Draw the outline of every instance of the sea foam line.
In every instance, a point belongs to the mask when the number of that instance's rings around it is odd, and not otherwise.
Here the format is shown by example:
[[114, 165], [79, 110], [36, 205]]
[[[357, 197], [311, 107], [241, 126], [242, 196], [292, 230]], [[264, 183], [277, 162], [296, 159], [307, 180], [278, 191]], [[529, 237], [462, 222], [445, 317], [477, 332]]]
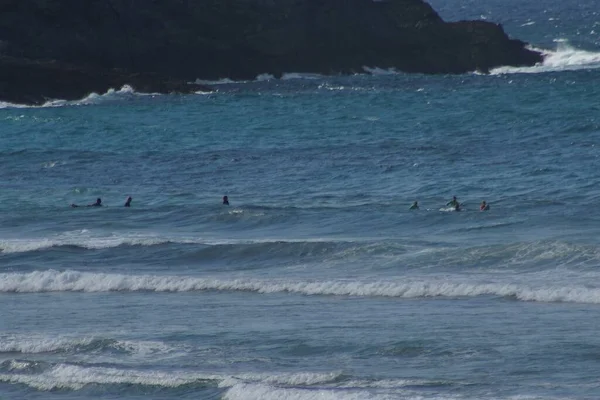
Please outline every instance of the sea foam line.
[[177, 276], [131, 275], [48, 270], [25, 273], [8, 273], [0, 274], [0, 292], [7, 293], [70, 292], [127, 292], [144, 291], [167, 292], [216, 291], [242, 291], [262, 294], [277, 293], [292, 293], [304, 295], [375, 297], [414, 298], [444, 297], [449, 298], [474, 297], [486, 295], [509, 297], [524, 301], [589, 303], [600, 304], [600, 289], [580, 286], [546, 286], [538, 284], [532, 286], [507, 282], [457, 282], [447, 281], [440, 277], [369, 281], [355, 280], [329, 280], [321, 281], [293, 280], [221, 279]]

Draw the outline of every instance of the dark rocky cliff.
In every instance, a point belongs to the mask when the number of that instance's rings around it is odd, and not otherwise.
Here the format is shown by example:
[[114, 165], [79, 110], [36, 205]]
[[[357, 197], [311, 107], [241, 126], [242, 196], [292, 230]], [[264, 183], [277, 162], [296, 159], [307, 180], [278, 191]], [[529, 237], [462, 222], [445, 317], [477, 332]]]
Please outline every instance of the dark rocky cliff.
[[[307, 72], [327, 74], [362, 72], [362, 66], [393, 67], [401, 71], [429, 73], [461, 73], [477, 70], [485, 71], [500, 65], [532, 65], [542, 60], [541, 54], [526, 49], [521, 41], [510, 39], [499, 25], [481, 21], [444, 22], [428, 4], [419, 0], [79, 0], [3, 0], [0, 4], [0, 56], [0, 95], [0, 99], [38, 104], [45, 98], [79, 98], [92, 91], [104, 91], [113, 85], [128, 81], [135, 89], [165, 92], [199, 90], [185, 85], [185, 81], [216, 78], [251, 79], [262, 73]], [[27, 83], [27, 74], [31, 75], [40, 82]], [[14, 73], [19, 62], [23, 63], [22, 73]], [[43, 80], [54, 80], [52, 85], [44, 87]], [[56, 90], [63, 85], [71, 87]]]

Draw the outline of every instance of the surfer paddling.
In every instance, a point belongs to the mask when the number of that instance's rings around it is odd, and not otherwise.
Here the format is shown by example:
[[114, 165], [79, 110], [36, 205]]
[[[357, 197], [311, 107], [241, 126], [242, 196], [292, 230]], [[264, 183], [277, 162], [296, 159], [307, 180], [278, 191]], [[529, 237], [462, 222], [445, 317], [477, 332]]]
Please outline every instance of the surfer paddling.
[[[91, 204], [86, 205], [85, 207], [100, 207], [102, 206], [102, 202], [101, 198], [97, 198], [96, 202]], [[82, 207], [76, 204], [71, 204], [71, 207]]]

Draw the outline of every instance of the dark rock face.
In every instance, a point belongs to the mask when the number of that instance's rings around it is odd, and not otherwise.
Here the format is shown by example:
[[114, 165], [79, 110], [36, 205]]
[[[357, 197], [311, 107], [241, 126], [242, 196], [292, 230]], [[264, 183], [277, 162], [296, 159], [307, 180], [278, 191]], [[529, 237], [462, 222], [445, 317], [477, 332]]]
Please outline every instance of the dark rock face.
[[[185, 87], [185, 81], [216, 78], [251, 79], [264, 72], [278, 76], [285, 72], [309, 72], [327, 74], [362, 72], [364, 66], [393, 67], [401, 71], [431, 73], [462, 73], [478, 69], [482, 71], [501, 65], [532, 65], [543, 60], [540, 54], [526, 49], [521, 41], [509, 39], [499, 25], [481, 21], [445, 23], [428, 4], [420, 0], [87, 0], [3, 0], [0, 5], [0, 54], [8, 57], [0, 58], [0, 97], [9, 100], [18, 93], [7, 96], [4, 71], [22, 59], [26, 69], [34, 74], [55, 74], [62, 79], [74, 73], [73, 88], [55, 92], [49, 87], [44, 96], [52, 97], [73, 96], [94, 90], [102, 92], [106, 85], [132, 79], [129, 83], [140, 91], [155, 85], [164, 90], [189, 91], [199, 89]], [[26, 81], [25, 71], [10, 79]]]

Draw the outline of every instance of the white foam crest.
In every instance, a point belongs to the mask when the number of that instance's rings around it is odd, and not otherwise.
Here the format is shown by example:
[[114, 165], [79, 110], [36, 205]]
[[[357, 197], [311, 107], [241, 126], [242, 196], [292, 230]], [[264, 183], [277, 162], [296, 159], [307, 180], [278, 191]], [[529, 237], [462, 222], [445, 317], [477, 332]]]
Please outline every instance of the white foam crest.
[[[68, 364], [58, 364], [38, 374], [0, 374], [0, 382], [24, 384], [39, 390], [46, 390], [65, 389], [78, 390], [90, 384], [130, 384], [150, 386], [175, 387], [196, 383], [200, 381], [217, 381], [219, 387], [231, 387], [253, 383], [257, 384], [294, 385], [311, 385], [321, 383], [327, 383], [339, 375], [334, 373], [328, 374], [309, 373], [287, 374], [247, 374], [235, 376], [198, 372], [171, 371], [167, 372], [112, 368], [108, 367], [93, 367]], [[27, 368], [28, 364], [22, 367]]]
[[274, 76], [275, 75], [264, 73], [266, 74], [261, 74], [256, 77], [256, 81], [260, 82], [264, 81], [268, 81], [276, 79]]
[[240, 384], [234, 386], [225, 393], [223, 397], [226, 400], [236, 400], [240, 399], [247, 400], [283, 400], [346, 400], [389, 400], [398, 398], [397, 394], [393, 396], [390, 394], [375, 394], [362, 391], [333, 389], [317, 389], [285, 388], [277, 387], [261, 384]]
[[490, 71], [494, 75], [520, 73], [538, 73], [579, 70], [584, 69], [593, 69], [600, 68], [600, 52], [593, 52], [577, 49], [569, 45], [567, 41], [558, 39], [557, 41], [557, 49], [554, 51], [532, 49], [543, 53], [544, 59], [542, 63], [531, 67], [510, 67], [508, 66], [496, 68]]
[[29, 361], [14, 360], [10, 360], [9, 364], [7, 369], [10, 371], [23, 371], [27, 370], [31, 367], [33, 363]]
[[103, 346], [124, 351], [137, 356], [161, 355], [174, 353], [178, 348], [166, 344], [162, 342], [152, 341], [144, 341], [116, 340], [93, 336], [85, 337], [58, 336], [29, 335], [25, 336], [19, 335], [0, 335], [0, 352], [3, 353], [15, 352], [32, 354], [74, 350], [92, 345], [96, 342], [99, 343], [104, 342]]
[[123, 87], [117, 90], [111, 88], [105, 94], [91, 93], [83, 99], [74, 101], [58, 100], [47, 101], [42, 107], [52, 107], [73, 106], [90, 105], [99, 104], [107, 100], [112, 100], [129, 97], [136, 95], [158, 95], [156, 94], [149, 94], [137, 93], [130, 85], [124, 85]]
[[[195, 84], [206, 85], [218, 85], [241, 84], [255, 82], [265, 82], [274, 80], [278, 79], [273, 75], [268, 73], [264, 73], [256, 76], [255, 80], [233, 80], [229, 78], [224, 78], [216, 80], [210, 80], [196, 79]], [[313, 73], [303, 73], [292, 72], [288, 73], [284, 73], [279, 79], [283, 81], [288, 80], [303, 79], [312, 80], [324, 78], [324, 76], [319, 74]]]
[[114, 368], [96, 367], [87, 367], [65, 364], [59, 364], [39, 374], [32, 375], [18, 374], [0, 374], [0, 381], [17, 384], [24, 384], [37, 389], [46, 391], [60, 389], [79, 390], [89, 384], [130, 384], [167, 387], [177, 387], [204, 380], [219, 378], [211, 375], [187, 373], [169, 373], [158, 371], [148, 371], [124, 370]]
[[368, 73], [372, 75], [394, 75], [399, 73], [393, 68], [384, 69], [377, 67], [373, 67], [363, 66], [363, 70]]
[[59, 99], [47, 101], [42, 105], [23, 105], [4, 102], [0, 102], [0, 109], [7, 108], [48, 108], [70, 106], [92, 105], [101, 103], [108, 100], [112, 100], [130, 97], [133, 96], [154, 96], [160, 94], [154, 93], [138, 93], [130, 85], [124, 85], [123, 87], [117, 90], [113, 89], [109, 89], [106, 93], [102, 94], [95, 93], [91, 93], [82, 99], [69, 101]]
[[25, 273], [8, 273], [0, 274], [0, 292], [30, 293], [39, 292], [77, 292], [148, 291], [162, 292], [217, 291], [244, 291], [260, 293], [293, 293], [307, 295], [321, 295], [410, 298], [421, 298], [444, 297], [451, 298], [472, 297], [486, 295], [512, 297], [524, 301], [589, 303], [600, 304], [600, 288], [582, 286], [546, 286], [538, 284], [534, 286], [501, 281], [490, 283], [469, 281], [465, 282], [450, 282], [441, 277], [414, 279], [375, 281], [335, 280], [330, 281], [274, 280], [238, 279], [228, 280], [194, 277], [172, 276], [130, 275], [48, 270]]
[[167, 354], [172, 353], [178, 349], [168, 345], [162, 342], [152, 341], [138, 341], [122, 340], [118, 340], [110, 347], [121, 349], [133, 354], [137, 355], [146, 356], [160, 354]]
[[13, 103], [0, 101], [0, 109], [13, 108], [35, 108], [36, 106], [20, 104]]
[[274, 385], [301, 386], [306, 386], [329, 383], [334, 381], [341, 376], [341, 372], [320, 373], [304, 372], [302, 373], [276, 374], [240, 374], [235, 376], [223, 378], [223, 380], [219, 383], [219, 387], [232, 387], [241, 383], [258, 382]]
[[228, 78], [221, 78], [223, 79], [215, 80], [208, 80], [196, 79], [195, 84], [200, 85], [222, 85], [238, 83], [244, 83], [249, 81], [235, 81]]
[[352, 388], [381, 388], [388, 389], [401, 388], [411, 386], [425, 386], [435, 384], [440, 384], [443, 382], [435, 381], [420, 380], [402, 379], [389, 379], [385, 380], [373, 380], [369, 381], [363, 380], [353, 380], [343, 383], [337, 387]]
[[50, 161], [42, 163], [42, 168], [46, 169], [50, 169], [55, 167], [58, 165], [63, 165], [67, 164], [63, 161]]
[[38, 336], [23, 337], [11, 336], [0, 336], [0, 352], [38, 353], [52, 352], [62, 350], [67, 350], [82, 346], [86, 346], [92, 343], [94, 339], [90, 337], [80, 338], [58, 337], [51, 337], [53, 338]]
[[319, 74], [313, 73], [303, 73], [291, 72], [289, 73], [285, 73], [281, 76], [281, 80], [287, 80], [304, 79], [311, 80], [320, 79], [324, 78], [324, 76]]
[[[67, 237], [61, 236], [53, 238], [23, 239], [10, 239], [0, 241], [0, 250], [4, 253], [20, 253], [41, 250], [56, 246], [75, 246], [90, 249], [100, 249], [117, 247], [123, 245], [136, 245], [149, 246], [161, 244], [171, 241], [166, 238], [154, 237], [118, 236], [99, 237]], [[181, 243], [189, 243], [185, 239], [181, 239]]]

